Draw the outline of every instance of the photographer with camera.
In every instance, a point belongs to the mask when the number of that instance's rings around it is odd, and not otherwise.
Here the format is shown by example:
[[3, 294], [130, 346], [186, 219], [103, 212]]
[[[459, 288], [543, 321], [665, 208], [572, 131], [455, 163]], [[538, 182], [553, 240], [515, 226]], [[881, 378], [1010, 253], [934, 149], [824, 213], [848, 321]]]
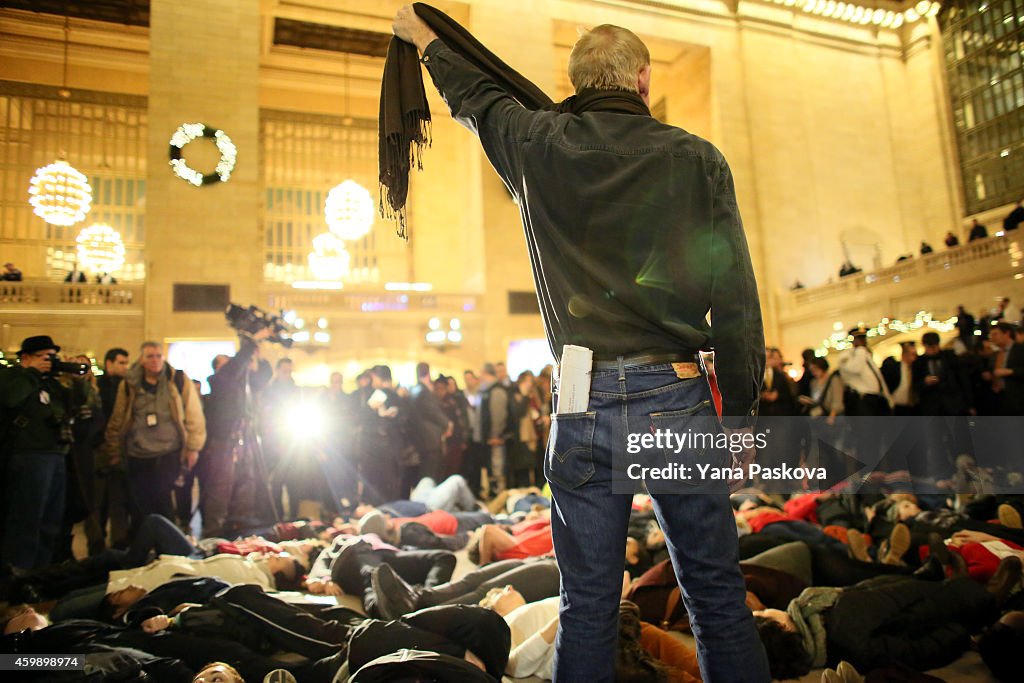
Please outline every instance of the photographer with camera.
[[48, 335], [25, 338], [18, 353], [19, 364], [0, 371], [0, 405], [3, 409], [3, 424], [0, 430], [0, 447], [4, 458], [5, 521], [2, 545], [2, 561], [12, 575], [20, 576], [50, 564], [63, 519], [67, 481], [66, 457], [71, 443], [74, 417], [87, 398], [85, 382], [76, 378], [67, 387], [58, 380], [57, 374], [83, 375], [89, 368], [81, 364], [60, 362], [56, 355], [61, 349]]
[[207, 440], [197, 468], [204, 537], [225, 536], [230, 532], [224, 526], [229, 520], [235, 524], [253, 523], [255, 500], [256, 470], [253, 423], [255, 412], [253, 397], [266, 386], [272, 373], [269, 363], [259, 357], [258, 343], [273, 336], [273, 329], [266, 327], [254, 333], [239, 331], [239, 350], [233, 357], [218, 355], [213, 361], [214, 374], [209, 377], [210, 392], [205, 403], [207, 432]]
[[140, 360], [131, 367], [118, 388], [116, 401], [106, 428], [105, 449], [110, 467], [118, 467], [123, 461], [127, 472], [133, 533], [141, 521], [151, 514], [158, 514], [170, 519], [174, 518], [172, 491], [182, 468], [193, 469], [206, 439], [206, 425], [200, 398], [191, 381], [183, 371], [175, 369], [165, 362], [163, 344], [151, 341], [142, 343]]

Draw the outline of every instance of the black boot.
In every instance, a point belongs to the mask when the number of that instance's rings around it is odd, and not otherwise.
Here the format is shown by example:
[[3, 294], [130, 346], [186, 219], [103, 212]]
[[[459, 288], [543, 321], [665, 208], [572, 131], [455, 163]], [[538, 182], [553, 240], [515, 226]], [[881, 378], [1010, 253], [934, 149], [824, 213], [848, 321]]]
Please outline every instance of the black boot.
[[932, 532], [928, 538], [929, 542], [930, 558], [935, 560], [941, 564], [945, 575], [946, 573], [952, 578], [956, 577], [967, 576], [967, 570], [966, 563], [960, 554], [951, 552], [945, 544], [942, 538], [938, 533]]
[[1020, 557], [1012, 556], [1003, 558], [994, 574], [986, 585], [986, 589], [995, 596], [997, 605], [1002, 605], [1013, 589], [1020, 585], [1023, 567]]
[[377, 610], [383, 619], [391, 620], [412, 612], [417, 609], [418, 592], [395, 573], [389, 564], [381, 564], [372, 571], [371, 578], [371, 583], [376, 599]]

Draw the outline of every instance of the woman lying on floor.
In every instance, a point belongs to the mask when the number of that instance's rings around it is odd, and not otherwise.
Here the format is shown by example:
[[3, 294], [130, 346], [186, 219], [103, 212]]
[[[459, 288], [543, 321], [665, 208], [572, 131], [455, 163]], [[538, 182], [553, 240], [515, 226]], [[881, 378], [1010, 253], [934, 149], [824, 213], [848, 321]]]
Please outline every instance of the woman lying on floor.
[[[300, 576], [306, 572], [317, 543], [310, 541], [296, 541], [277, 544], [251, 539], [243, 539], [232, 543], [219, 539], [204, 541], [205, 550], [197, 546], [166, 518], [153, 514], [144, 519], [126, 550], [109, 549], [78, 562], [72, 561], [53, 566], [17, 580], [11, 585], [9, 602], [35, 602], [66, 597], [70, 592], [108, 582], [116, 582], [117, 577], [129, 577], [121, 584], [140, 583], [148, 587], [155, 585], [153, 581], [135, 579], [136, 572], [124, 572], [144, 567], [156, 577], [156, 584], [170, 571], [190, 575], [216, 575], [199, 569], [194, 571], [186, 567], [202, 567], [192, 562], [213, 557], [251, 555], [253, 551], [268, 558], [278, 556], [297, 561], [300, 567], [293, 569], [289, 562], [269, 561], [274, 566], [269, 575], [285, 570], [284, 584], [296, 574]], [[242, 570], [248, 564], [229, 561], [223, 563], [212, 563]], [[262, 586], [264, 581], [258, 574], [242, 574], [239, 578], [250, 578]], [[255, 561], [254, 566], [263, 567], [261, 563]]]
[[958, 658], [970, 644], [969, 636], [995, 621], [1009, 592], [1020, 584], [1022, 564], [1018, 557], [1005, 558], [992, 580], [985, 586], [968, 578], [964, 563], [947, 551], [940, 560], [952, 577], [942, 581], [927, 581], [904, 575], [879, 576], [845, 588], [816, 587], [807, 589], [785, 610], [755, 611], [755, 622], [767, 652], [773, 677], [780, 679], [800, 677], [813, 668], [849, 661], [858, 671], [867, 672], [897, 663], [922, 671], [946, 665]]

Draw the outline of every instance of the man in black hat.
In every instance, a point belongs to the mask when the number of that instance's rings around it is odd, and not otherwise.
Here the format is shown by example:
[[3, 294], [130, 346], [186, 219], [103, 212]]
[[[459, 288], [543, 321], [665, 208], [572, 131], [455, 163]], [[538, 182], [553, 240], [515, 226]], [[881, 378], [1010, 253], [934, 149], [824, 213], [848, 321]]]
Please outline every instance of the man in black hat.
[[52, 359], [60, 349], [49, 336], [34, 336], [24, 340], [18, 353], [20, 364], [0, 372], [0, 406], [3, 412], [0, 443], [6, 461], [4, 501], [6, 505], [2, 552], [3, 564], [16, 576], [49, 564], [54, 545], [61, 528], [65, 502], [66, 472], [65, 457], [71, 441], [71, 424], [77, 408], [84, 404], [85, 386], [78, 380], [67, 389], [52, 373]]

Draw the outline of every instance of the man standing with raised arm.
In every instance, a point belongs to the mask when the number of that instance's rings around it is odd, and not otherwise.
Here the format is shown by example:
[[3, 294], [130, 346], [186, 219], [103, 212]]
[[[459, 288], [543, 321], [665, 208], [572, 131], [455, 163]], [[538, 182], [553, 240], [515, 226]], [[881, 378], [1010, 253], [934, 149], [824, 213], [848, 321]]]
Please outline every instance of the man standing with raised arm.
[[[727, 429], [751, 428], [755, 416], [764, 364], [764, 341], [758, 297], [729, 167], [719, 151], [707, 141], [653, 119], [649, 109], [651, 70], [647, 47], [629, 30], [605, 24], [583, 34], [573, 49], [567, 69], [577, 94], [550, 110], [529, 110], [438, 36], [408, 5], [397, 13], [393, 27], [398, 38], [414, 44], [454, 118], [478, 136], [488, 158], [519, 205], [548, 340], [557, 356], [566, 344], [585, 346], [595, 354], [587, 412], [554, 414], [544, 467], [553, 495], [552, 525], [555, 552], [561, 571], [561, 605], [553, 679], [564, 683], [610, 681], [614, 678], [622, 570], [631, 496], [612, 490], [613, 458], [629, 418], [645, 420], [647, 427], [663, 427], [683, 416], [714, 416], [710, 388], [694, 355], [713, 345]], [[687, 495], [654, 494], [655, 509], [667, 539], [697, 643], [703, 680], [707, 683], [765, 683], [770, 680], [766, 658], [747, 608], [727, 481], [694, 482]], [[728, 453], [711, 451], [686, 456], [728, 465]]]

